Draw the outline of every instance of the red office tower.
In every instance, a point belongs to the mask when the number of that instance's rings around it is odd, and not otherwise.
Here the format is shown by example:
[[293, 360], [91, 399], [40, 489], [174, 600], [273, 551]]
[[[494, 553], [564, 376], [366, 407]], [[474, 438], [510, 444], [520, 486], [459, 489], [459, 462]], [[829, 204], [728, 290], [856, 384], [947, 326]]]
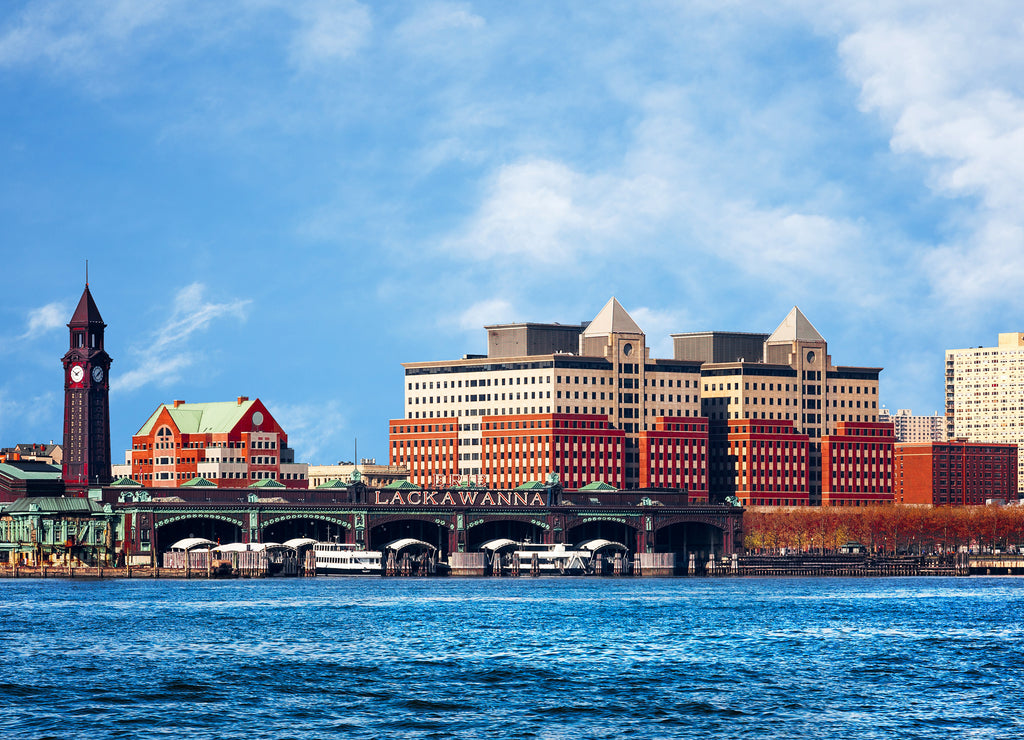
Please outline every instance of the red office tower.
[[87, 285], [68, 326], [70, 333], [70, 346], [63, 358], [65, 377], [65, 395], [63, 451], [63, 478], [68, 494], [85, 495], [88, 487], [108, 485], [111, 480], [111, 465], [109, 411], [109, 370], [111, 359], [104, 349], [104, 323]]

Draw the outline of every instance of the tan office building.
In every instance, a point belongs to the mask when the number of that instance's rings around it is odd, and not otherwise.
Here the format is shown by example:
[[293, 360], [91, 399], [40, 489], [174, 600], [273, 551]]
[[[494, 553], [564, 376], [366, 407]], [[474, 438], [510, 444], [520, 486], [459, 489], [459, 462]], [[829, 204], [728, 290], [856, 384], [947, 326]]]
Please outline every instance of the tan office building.
[[808, 436], [807, 504], [822, 503], [821, 437], [837, 433], [840, 422], [878, 422], [878, 385], [881, 368], [836, 366], [829, 355], [827, 342], [798, 308], [794, 307], [772, 334], [709, 332], [674, 334], [676, 357], [701, 361], [702, 411], [711, 423], [710, 489], [713, 497], [733, 494], [774, 505], [793, 505], [793, 493], [780, 483], [777, 491], [770, 486], [750, 492], [741, 478], [741, 469], [732, 445], [727, 441], [729, 420], [760, 420], [781, 422], [780, 428], [791, 424], [797, 433]]
[[[615, 298], [610, 299], [591, 323], [578, 325], [524, 323], [487, 326], [489, 354], [450, 361], [405, 363], [404, 420], [391, 420], [391, 463], [408, 465], [413, 482], [441, 484], [450, 476], [483, 482], [483, 417], [513, 417], [542, 414], [603, 417], [611, 428], [624, 431], [623, 482], [626, 488], [637, 488], [640, 478], [639, 440], [643, 431], [654, 428], [656, 418], [696, 417], [700, 415], [700, 363], [650, 358], [644, 333]], [[445, 430], [428, 430], [430, 420], [455, 421], [457, 439], [433, 439]], [[537, 450], [538, 459], [551, 470], [557, 467], [551, 450]]]

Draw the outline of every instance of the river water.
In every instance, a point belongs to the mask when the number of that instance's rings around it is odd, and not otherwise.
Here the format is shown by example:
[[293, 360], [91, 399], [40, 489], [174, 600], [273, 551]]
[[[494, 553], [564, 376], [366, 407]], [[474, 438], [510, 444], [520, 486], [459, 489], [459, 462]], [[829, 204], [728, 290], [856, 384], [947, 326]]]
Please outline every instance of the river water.
[[365, 737], [556, 738], [1024, 738], [1020, 700], [1024, 679], [1024, 578], [940, 579], [315, 579], [224, 581], [0, 581], [0, 738], [204, 737], [257, 738]]

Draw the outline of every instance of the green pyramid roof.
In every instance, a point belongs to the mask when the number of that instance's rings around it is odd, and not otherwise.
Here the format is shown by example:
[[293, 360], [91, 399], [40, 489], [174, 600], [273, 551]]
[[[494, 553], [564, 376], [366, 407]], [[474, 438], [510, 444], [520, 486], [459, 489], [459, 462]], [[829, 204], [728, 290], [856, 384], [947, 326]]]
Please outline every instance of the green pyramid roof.
[[324, 489], [345, 488], [349, 487], [339, 479], [332, 479], [315, 487], [315, 489]]
[[111, 482], [111, 486], [124, 487], [141, 487], [141, 484], [128, 476], [121, 476]]
[[546, 488], [545, 484], [539, 481], [529, 481], [517, 486], [514, 490], [540, 490]]
[[388, 489], [411, 490], [420, 490], [422, 487], [405, 480], [400, 481], [394, 481], [386, 485], [384, 488]]
[[180, 487], [216, 487], [216, 484], [203, 477], [195, 477], [184, 483], [182, 483]]
[[261, 479], [249, 485], [248, 487], [255, 488], [285, 488], [285, 486], [276, 480], [270, 479]]
[[618, 489], [602, 481], [594, 481], [580, 488], [581, 491], [618, 491]]

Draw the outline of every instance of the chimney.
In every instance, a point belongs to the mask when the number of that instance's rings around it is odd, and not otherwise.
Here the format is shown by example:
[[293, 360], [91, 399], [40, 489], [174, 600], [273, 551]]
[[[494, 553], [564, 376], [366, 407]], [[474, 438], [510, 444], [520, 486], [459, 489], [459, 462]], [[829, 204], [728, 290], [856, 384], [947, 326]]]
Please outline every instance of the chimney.
[[239, 406], [244, 402], [248, 401], [250, 399], [246, 396], [238, 396], [237, 401], [237, 405], [240, 405]]
[[173, 408], [177, 409], [180, 405], [184, 404], [186, 402], [183, 400], [174, 400], [173, 404]]

